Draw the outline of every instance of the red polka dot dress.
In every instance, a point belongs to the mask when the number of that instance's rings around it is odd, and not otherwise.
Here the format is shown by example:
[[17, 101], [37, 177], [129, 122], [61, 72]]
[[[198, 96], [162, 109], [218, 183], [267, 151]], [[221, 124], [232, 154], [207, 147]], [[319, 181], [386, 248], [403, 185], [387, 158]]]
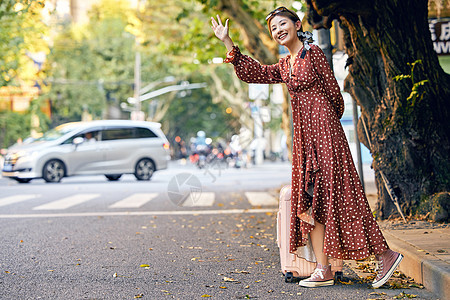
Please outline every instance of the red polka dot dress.
[[379, 254], [389, 248], [373, 216], [354, 165], [346, 137], [340, 122], [344, 109], [344, 103], [338, 84], [322, 50], [317, 46], [311, 44], [303, 59], [299, 54], [291, 68], [289, 55], [273, 65], [262, 65], [255, 60], [241, 53], [236, 45], [228, 54], [225, 62], [230, 62], [234, 65], [237, 76], [242, 80], [249, 83], [286, 83], [290, 94], [294, 129], [292, 164], [292, 204], [290, 234], [290, 253], [296, 253], [297, 248], [306, 244], [308, 234], [314, 227], [312, 219], [326, 225], [324, 243], [324, 253], [330, 257], [342, 259], [363, 259], [372, 254]]

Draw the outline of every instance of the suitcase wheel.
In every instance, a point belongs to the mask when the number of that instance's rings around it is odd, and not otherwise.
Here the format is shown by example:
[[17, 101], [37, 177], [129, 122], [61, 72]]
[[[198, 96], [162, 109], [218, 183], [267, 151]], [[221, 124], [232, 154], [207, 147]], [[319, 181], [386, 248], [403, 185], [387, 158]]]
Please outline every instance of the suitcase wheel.
[[294, 282], [294, 277], [292, 272], [286, 272], [285, 277], [285, 281], [286, 283], [290, 283]]
[[342, 281], [343, 279], [343, 272], [341, 271], [336, 271], [335, 274], [335, 280], [339, 280]]

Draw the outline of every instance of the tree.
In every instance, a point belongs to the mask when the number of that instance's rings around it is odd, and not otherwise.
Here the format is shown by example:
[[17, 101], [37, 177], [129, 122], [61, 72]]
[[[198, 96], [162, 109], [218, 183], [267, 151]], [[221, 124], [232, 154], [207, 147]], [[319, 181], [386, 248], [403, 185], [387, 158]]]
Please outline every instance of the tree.
[[0, 28], [0, 86], [11, 85], [17, 85], [23, 82], [32, 82], [37, 81], [40, 85], [42, 78], [38, 77], [42, 74], [37, 74], [29, 54], [40, 52], [48, 53], [48, 46], [46, 42], [42, 37], [46, 34], [48, 28], [40, 19], [40, 14], [44, 6], [44, 2], [35, 0], [2, 0], [0, 3], [0, 21], [2, 25]]
[[[325, 19], [322, 26], [329, 28], [333, 19], [339, 19], [340, 25], [344, 30], [346, 51], [349, 56], [349, 75], [346, 80], [345, 88], [356, 100], [362, 109], [362, 116], [358, 123], [359, 135], [363, 143], [371, 150], [379, 195], [379, 216], [384, 219], [397, 212], [385, 187], [381, 172], [385, 175], [400, 203], [402, 209], [405, 214], [414, 214], [420, 203], [440, 192], [448, 192], [450, 188], [450, 161], [447, 156], [450, 151], [450, 141], [448, 128], [450, 128], [449, 102], [450, 96], [450, 76], [443, 71], [434, 52], [427, 20], [427, 1], [401, 0], [395, 1], [387, 0], [363, 1], [311, 0], [311, 7]], [[244, 28], [251, 27], [260, 29], [253, 31], [247, 30], [248, 40], [264, 41], [261, 35], [265, 28], [254, 26], [258, 21], [252, 20], [242, 21], [243, 16], [242, 11], [248, 11], [247, 1], [242, 0], [218, 1], [215, 7], [225, 11], [233, 20]], [[254, 46], [245, 46], [253, 55], [263, 63], [272, 63], [273, 59], [264, 56], [261, 47], [266, 47], [262, 42]], [[368, 138], [366, 140], [363, 121], [367, 128]], [[251, 19], [252, 13], [247, 13], [244, 18]]]

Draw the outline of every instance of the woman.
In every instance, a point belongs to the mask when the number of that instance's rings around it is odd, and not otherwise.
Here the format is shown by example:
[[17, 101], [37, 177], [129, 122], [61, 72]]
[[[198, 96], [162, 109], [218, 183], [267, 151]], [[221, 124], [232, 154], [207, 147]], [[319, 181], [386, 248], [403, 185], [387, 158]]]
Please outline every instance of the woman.
[[310, 44], [312, 35], [308, 32], [303, 32], [301, 22], [296, 13], [284, 7], [279, 7], [270, 13], [266, 19], [271, 36], [275, 41], [289, 50], [289, 54], [274, 65], [262, 65], [248, 56], [242, 54], [229, 36], [227, 19], [224, 26], [219, 16], [212, 18], [212, 27], [216, 36], [224, 43], [228, 51], [225, 61], [233, 64], [238, 78], [249, 83], [285, 83], [290, 94], [294, 129], [292, 171], [292, 186], [290, 240], [290, 253], [296, 253], [297, 248], [305, 245], [309, 234], [318, 265], [310, 278], [300, 281], [300, 286], [311, 287], [334, 285], [334, 280], [328, 260], [328, 256], [340, 259], [363, 259], [374, 254], [379, 262], [378, 273], [372, 285], [375, 289], [384, 284], [391, 276], [402, 259], [403, 255], [390, 250], [372, 214], [354, 165], [345, 135], [339, 120], [345, 108], [338, 84], [322, 50], [318, 46]]

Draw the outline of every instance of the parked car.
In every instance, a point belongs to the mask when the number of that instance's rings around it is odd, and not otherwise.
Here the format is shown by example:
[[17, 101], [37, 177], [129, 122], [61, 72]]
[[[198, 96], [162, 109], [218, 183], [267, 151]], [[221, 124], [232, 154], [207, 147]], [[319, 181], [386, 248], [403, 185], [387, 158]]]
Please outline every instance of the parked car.
[[161, 128], [161, 124], [152, 122], [143, 122], [123, 120], [100, 120], [102, 121], [76, 122], [63, 124], [47, 132], [40, 138], [18, 145], [14, 145], [8, 149], [5, 158], [2, 175], [22, 183], [26, 183], [36, 178], [42, 178], [47, 182], [60, 182], [62, 178], [77, 175], [105, 175], [108, 180], [114, 181], [119, 179], [124, 174], [133, 174], [139, 180], [149, 180], [155, 171], [167, 168], [168, 162], [170, 160], [169, 143]]

